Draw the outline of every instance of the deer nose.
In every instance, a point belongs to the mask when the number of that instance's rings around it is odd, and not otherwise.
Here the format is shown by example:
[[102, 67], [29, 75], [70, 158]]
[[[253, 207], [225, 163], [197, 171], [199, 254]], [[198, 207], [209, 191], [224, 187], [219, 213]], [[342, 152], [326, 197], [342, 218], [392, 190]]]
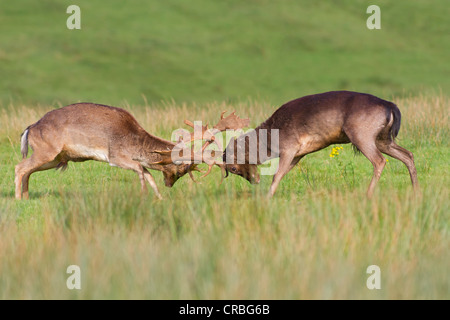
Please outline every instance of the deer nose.
[[251, 175], [251, 183], [254, 184], [258, 184], [260, 183], [260, 179], [259, 175]]

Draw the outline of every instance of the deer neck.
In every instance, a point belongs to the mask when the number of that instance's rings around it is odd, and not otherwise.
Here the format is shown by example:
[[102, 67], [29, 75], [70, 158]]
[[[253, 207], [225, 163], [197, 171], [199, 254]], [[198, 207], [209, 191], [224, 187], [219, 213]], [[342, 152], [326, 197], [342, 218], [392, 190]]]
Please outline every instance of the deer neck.
[[278, 153], [277, 146], [279, 143], [278, 139], [278, 135], [273, 134], [273, 127], [266, 121], [259, 125], [255, 130], [257, 137], [258, 162], [259, 165], [265, 162], [274, 158], [278, 157]]
[[[242, 136], [239, 137], [239, 139], [248, 139], [245, 143], [245, 159], [246, 163], [254, 163], [255, 158], [256, 156], [256, 164], [259, 165], [271, 159], [278, 157], [278, 153], [272, 148], [272, 144], [273, 145], [271, 128], [264, 123], [259, 126], [253, 130], [248, 132]], [[254, 154], [256, 151], [256, 155]]]
[[137, 158], [144, 163], [149, 163], [146, 167], [157, 170], [163, 171], [165, 166], [160, 164], [151, 164], [157, 162], [161, 160], [161, 156], [153, 151], [158, 150], [171, 150], [175, 147], [175, 143], [156, 137], [146, 132], [139, 137], [139, 141], [137, 141]]

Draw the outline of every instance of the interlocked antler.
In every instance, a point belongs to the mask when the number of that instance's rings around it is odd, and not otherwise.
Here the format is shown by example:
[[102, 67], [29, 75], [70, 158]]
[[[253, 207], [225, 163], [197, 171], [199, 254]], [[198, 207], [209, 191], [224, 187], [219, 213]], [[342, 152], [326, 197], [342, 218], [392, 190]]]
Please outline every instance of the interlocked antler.
[[[194, 129], [194, 133], [190, 133], [189, 137], [185, 136], [178, 142], [185, 144], [194, 142], [196, 140], [203, 140], [205, 142], [201, 149], [195, 153], [193, 151], [194, 146], [192, 144], [191, 148], [183, 148], [175, 147], [173, 150], [153, 151], [162, 156], [162, 160], [155, 163], [156, 164], [167, 164], [181, 162], [190, 162], [193, 169], [195, 168], [193, 165], [196, 160], [208, 164], [209, 168], [202, 178], [208, 175], [211, 171], [213, 166], [217, 164], [215, 160], [216, 156], [216, 151], [212, 150], [208, 155], [204, 155], [204, 151], [211, 143], [215, 142], [215, 134], [228, 130], [237, 130], [249, 126], [250, 119], [241, 119], [233, 112], [228, 116], [224, 118], [225, 110], [221, 114], [219, 122], [210, 129], [208, 128], [208, 124], [204, 126], [201, 126], [201, 133], [197, 130], [198, 126], [195, 126], [190, 120], [185, 120], [184, 123]], [[190, 176], [195, 182], [190, 169], [189, 171]], [[178, 150], [178, 156], [174, 157], [174, 156]]]
[[[213, 133], [212, 135], [212, 139], [207, 141], [203, 147], [202, 152], [206, 149], [206, 147], [214, 141], [214, 135], [218, 133], [218, 132], [222, 132], [228, 130], [236, 130], [244, 128], [249, 126], [250, 120], [248, 119], [240, 119], [233, 111], [229, 116], [225, 117], [223, 116], [227, 111], [223, 111], [220, 116], [220, 120], [212, 129]], [[209, 167], [206, 173], [202, 177], [202, 178], [206, 176], [211, 172], [212, 168], [216, 163], [214, 159], [216, 158], [214, 151], [214, 155], [210, 154], [212, 159], [206, 159], [210, 161], [204, 161]], [[222, 181], [224, 176], [222, 174]]]
[[235, 112], [233, 112], [228, 116], [224, 119], [224, 114], [228, 111], [223, 111], [221, 114], [221, 119], [213, 128], [220, 131], [221, 132], [230, 129], [236, 130], [244, 128], [249, 126], [250, 121], [247, 117], [247, 119], [242, 119], [235, 115]]

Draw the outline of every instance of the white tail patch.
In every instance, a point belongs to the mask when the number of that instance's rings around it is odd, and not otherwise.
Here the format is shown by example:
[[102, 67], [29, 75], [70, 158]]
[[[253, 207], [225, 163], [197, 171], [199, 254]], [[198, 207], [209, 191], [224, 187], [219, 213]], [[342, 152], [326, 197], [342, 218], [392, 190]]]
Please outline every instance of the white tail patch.
[[25, 158], [26, 158], [28, 154], [28, 137], [29, 129], [26, 129], [23, 133], [21, 137], [21, 153], [24, 159]]

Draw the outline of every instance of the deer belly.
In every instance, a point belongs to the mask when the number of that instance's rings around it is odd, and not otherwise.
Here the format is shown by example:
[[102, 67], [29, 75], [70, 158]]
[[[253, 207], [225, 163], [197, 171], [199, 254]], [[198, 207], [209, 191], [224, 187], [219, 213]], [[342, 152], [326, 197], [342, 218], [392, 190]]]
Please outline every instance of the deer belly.
[[109, 162], [108, 150], [104, 149], [81, 145], [73, 145], [66, 147], [66, 154], [69, 159], [78, 159], [94, 160], [104, 162]]

